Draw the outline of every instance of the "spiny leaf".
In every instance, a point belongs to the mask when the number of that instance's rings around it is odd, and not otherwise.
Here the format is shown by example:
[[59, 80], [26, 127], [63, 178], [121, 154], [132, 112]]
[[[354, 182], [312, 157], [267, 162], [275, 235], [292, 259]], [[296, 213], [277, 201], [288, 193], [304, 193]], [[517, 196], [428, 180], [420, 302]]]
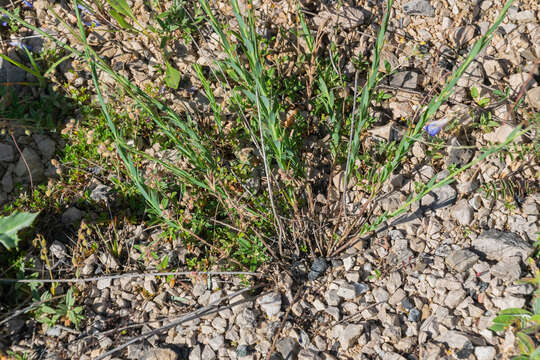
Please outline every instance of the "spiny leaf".
[[19, 240], [20, 240], [17, 235], [18, 231], [26, 227], [30, 226], [39, 213], [29, 213], [25, 212], [21, 213], [15, 212], [9, 216], [5, 217], [0, 217], [0, 243], [5, 246], [8, 250], [12, 248], [17, 247]]

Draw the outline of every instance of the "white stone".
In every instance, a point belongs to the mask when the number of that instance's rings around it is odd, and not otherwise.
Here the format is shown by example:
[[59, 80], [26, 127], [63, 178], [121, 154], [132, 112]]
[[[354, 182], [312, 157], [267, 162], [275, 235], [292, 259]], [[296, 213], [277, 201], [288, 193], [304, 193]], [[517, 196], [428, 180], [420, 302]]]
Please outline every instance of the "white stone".
[[460, 225], [467, 226], [472, 222], [474, 213], [473, 210], [465, 199], [460, 199], [453, 208], [451, 214], [452, 216]]
[[348, 324], [342, 331], [338, 336], [340, 343], [342, 349], [345, 350], [349, 349], [353, 345], [363, 332], [363, 326], [356, 324]]
[[476, 346], [474, 350], [477, 360], [491, 360], [495, 358], [496, 352], [495, 348], [491, 346]]
[[269, 318], [276, 315], [280, 312], [282, 302], [281, 298], [281, 294], [277, 293], [272, 293], [264, 296], [259, 300], [259, 304], [261, 308], [266, 314]]

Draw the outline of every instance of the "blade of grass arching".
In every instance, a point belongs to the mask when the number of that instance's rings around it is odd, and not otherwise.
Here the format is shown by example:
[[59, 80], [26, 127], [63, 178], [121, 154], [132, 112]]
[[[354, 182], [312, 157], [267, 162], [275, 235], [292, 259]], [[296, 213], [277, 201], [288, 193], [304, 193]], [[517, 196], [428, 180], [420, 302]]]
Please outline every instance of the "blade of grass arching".
[[32, 54], [25, 45], [21, 45], [26, 54], [29, 59], [34, 71], [34, 74], [38, 74], [37, 76], [35, 75], [38, 79], [41, 88], [43, 88], [46, 86], [46, 82], [44, 76], [42, 75], [38, 65], [37, 64]]
[[72, 57], [73, 57], [73, 54], [68, 54], [60, 59], [54, 63], [47, 69], [43, 75], [46, 76], [51, 72], [55, 70], [57, 66], [58, 66], [63, 62]]
[[215, 17], [209, 6], [208, 2], [205, 0], [199, 0], [200, 5], [206, 14], [211, 25], [215, 32], [217, 33], [221, 40], [221, 44], [228, 56], [232, 59], [236, 57], [236, 55], [228, 39], [219, 23]]
[[[250, 74], [240, 63], [238, 55], [230, 43], [223, 29], [223, 26], [217, 21], [206, 0], [199, 0], [201, 7], [206, 14], [212, 28], [220, 38], [220, 43], [229, 58], [221, 62], [215, 61], [221, 77], [216, 72], [212, 66], [210, 70], [221, 86], [226, 90], [222, 84], [226, 84], [231, 93], [231, 97], [232, 103], [242, 109], [242, 98], [230, 83], [228, 78], [232, 78], [236, 83], [244, 83], [249, 89], [249, 84]], [[262, 153], [261, 145], [258, 140], [258, 136], [256, 133], [257, 124], [249, 121], [248, 117], [244, 111], [240, 111], [240, 115], [244, 126], [253, 143], [260, 154]], [[201, 36], [205, 35], [197, 28]], [[229, 66], [233, 71], [229, 70], [226, 66]], [[194, 43], [197, 47], [198, 45]]]
[[125, 0], [106, 0], [109, 5], [117, 12], [123, 15], [132, 19], [135, 23], [139, 24], [136, 18], [131, 9]]
[[126, 153], [125, 149], [127, 145], [116, 127], [113, 121], [103, 97], [98, 79], [96, 68], [96, 64], [89, 51], [90, 47], [87, 42], [86, 36], [82, 21], [77, 5], [77, 0], [73, 0], [80, 34], [83, 44], [85, 48], [84, 55], [90, 67], [92, 78], [96, 92], [101, 108], [103, 114], [108, 124], [115, 141], [117, 152], [125, 164], [129, 174], [134, 182], [139, 191], [151, 207], [154, 213], [159, 216], [164, 217], [160, 205], [159, 199], [157, 193], [154, 191], [147, 189], [142, 178], [137, 170], [131, 157]]
[[420, 193], [410, 196], [405, 203], [401, 205], [398, 209], [390, 213], [385, 213], [379, 216], [372, 222], [364, 224], [357, 235], [338, 248], [329, 255], [331, 257], [335, 256], [354, 244], [361, 236], [371, 232], [377, 231], [380, 225], [384, 222], [394, 218], [402, 214], [415, 202], [420, 200], [430, 192], [438, 188], [451, 183], [455, 181], [457, 176], [468, 169], [484, 160], [490, 156], [500, 152], [506, 148], [517, 138], [525, 134], [533, 128], [531, 127], [524, 129], [517, 127], [511, 133], [504, 142], [496, 146], [483, 149], [482, 154], [460, 168], [455, 168], [447, 177], [437, 182], [435, 177], [428, 183]]
[[0, 57], [23, 70], [33, 75], [37, 78], [38, 78], [42, 75], [40, 74], [34, 70], [22, 64], [17, 61], [12, 59], [6, 55], [0, 53]]
[[168, 162], [152, 156], [147, 153], [126, 145], [131, 153], [136, 154], [146, 159], [156, 163], [164, 167], [172, 173], [180, 178], [188, 180], [188, 182], [212, 193], [212, 190], [207, 183], [200, 181], [197, 177], [193, 176], [190, 172], [184, 169], [178, 167]]
[[347, 189], [347, 183], [354, 161], [356, 158], [360, 145], [360, 135], [365, 126], [369, 117], [368, 112], [371, 101], [372, 95], [376, 85], [381, 53], [383, 46], [387, 27], [393, 3], [393, 0], [388, 0], [386, 10], [384, 14], [382, 23], [376, 40], [371, 67], [368, 77], [366, 85], [363, 87], [360, 98], [359, 113], [359, 121], [357, 125], [353, 124], [357, 113], [352, 114], [350, 138], [347, 156], [346, 169], [344, 179], [344, 188]]
[[274, 217], [274, 223], [277, 228], [278, 236], [278, 244], [279, 252], [280, 256], [283, 256], [283, 245], [282, 247], [283, 233], [284, 233], [280, 218], [277, 213], [274, 203], [269, 166], [268, 161], [266, 157], [264, 142], [264, 137], [262, 127], [260, 112], [260, 107], [258, 94], [256, 94], [257, 106], [259, 126], [261, 147], [263, 152], [262, 154], [267, 181], [267, 186], [272, 210]]
[[[233, 12], [239, 26], [236, 36], [248, 60], [248, 69], [240, 62], [239, 57], [227, 38], [221, 24], [217, 21], [205, 0], [200, 0], [201, 6], [208, 16], [210, 24], [221, 40], [221, 45], [229, 57], [224, 63], [233, 71], [223, 71], [244, 87], [241, 91], [251, 102], [254, 107], [259, 101], [259, 113], [262, 118], [263, 133], [265, 137], [265, 142], [271, 150], [267, 157], [277, 160], [280, 169], [287, 170], [287, 163], [284, 158], [284, 143], [281, 136], [280, 122], [273, 108], [274, 106], [268, 96], [268, 91], [264, 84], [263, 67], [259, 52], [254, 20], [252, 10], [247, 16], [247, 23], [242, 15], [237, 0], [232, 0]], [[259, 126], [254, 116], [251, 125], [246, 130], [253, 139], [257, 137], [255, 131]], [[241, 97], [232, 96], [231, 98], [240, 109], [244, 106]], [[236, 90], [231, 88], [232, 92]]]
[[308, 47], [310, 55], [312, 55], [313, 51], [314, 44], [314, 40], [310, 31], [305, 21], [305, 18], [303, 13], [299, 6], [297, 10], [298, 17], [301, 25], [302, 33], [302, 34], [306, 41], [306, 43]]
[[212, 90], [211, 91], [210, 83], [203, 73], [202, 68], [199, 64], [195, 64], [193, 67], [195, 71], [197, 76], [201, 82], [203, 86], [206, 96], [210, 103], [211, 108], [214, 114], [214, 120], [220, 132], [222, 131], [221, 120], [221, 106], [217, 104], [215, 97]]
[[403, 137], [398, 147], [392, 160], [384, 166], [376, 181], [379, 185], [388, 179], [391, 174], [399, 165], [405, 156], [412, 147], [414, 143], [422, 137], [422, 132], [424, 127], [437, 111], [440, 107], [449, 97], [452, 93], [454, 88], [461, 77], [475, 58], [490, 42], [494, 32], [503, 20], [509, 8], [514, 0], [508, 0], [493, 25], [488, 30], [485, 35], [476, 41], [465, 60], [447, 82], [440, 94], [432, 99], [413, 130], [409, 130], [409, 134]]

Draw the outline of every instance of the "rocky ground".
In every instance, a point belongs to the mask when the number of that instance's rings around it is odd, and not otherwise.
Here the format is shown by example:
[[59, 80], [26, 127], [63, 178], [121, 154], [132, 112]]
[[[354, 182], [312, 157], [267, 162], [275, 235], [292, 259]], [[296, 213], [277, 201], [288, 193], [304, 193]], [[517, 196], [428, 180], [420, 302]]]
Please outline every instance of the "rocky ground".
[[[528, 260], [537, 250], [540, 198], [538, 179], [540, 167], [533, 153], [495, 157], [462, 173], [456, 182], [437, 189], [399, 218], [384, 224], [378, 231], [333, 258], [304, 260], [288, 266], [266, 265], [255, 275], [211, 275], [194, 273], [171, 280], [165, 277], [109, 278], [75, 284], [86, 319], [79, 330], [64, 324], [44, 330], [42, 325], [22, 314], [1, 325], [2, 346], [35, 359], [95, 359], [141, 335], [139, 340], [104, 358], [113, 359], [386, 359], [507, 359], [517, 354], [514, 332], [495, 333], [488, 329], [497, 313], [504, 308], [523, 308], [529, 305], [535, 289], [531, 284], [516, 284], [517, 279], [534, 276], [537, 264]], [[540, 54], [540, 12], [536, 0], [516, 2], [490, 44], [458, 84], [457, 90], [438, 116], [455, 116], [472, 122], [471, 86], [479, 88], [480, 98], [488, 97], [496, 126], [479, 128], [466, 136], [446, 136], [444, 158], [432, 159], [429, 145], [416, 143], [408, 160], [387, 185], [372, 210], [374, 215], [395, 210], [415, 191], [415, 184], [446, 177], [450, 165], [464, 165], [489, 143], [502, 143], [518, 123], [532, 121], [540, 109], [538, 61]], [[397, 72], [383, 86], [395, 96], [383, 105], [392, 120], [370, 130], [369, 139], [390, 141], [401, 136], [399, 120], [420, 110], [432, 87], [443, 82], [469, 45], [489, 28], [502, 6], [499, 1], [417, 0], [395, 2], [383, 56]], [[14, 202], [28, 185], [60, 182], [64, 166], [56, 158], [70, 140], [58, 133], [30, 133], [18, 128], [13, 136], [0, 134], [0, 205]], [[130, 251], [126, 264], [104, 251], [85, 256], [66, 241], [49, 241], [48, 250], [58, 271], [68, 270], [75, 256], [80, 276], [101, 276], [113, 272], [152, 272], [160, 262], [133, 245], [155, 243], [154, 252], [168, 255], [171, 266], [187, 269], [185, 246], [180, 242], [156, 242], [161, 232], [144, 224], [119, 224], [118, 233]], [[309, 25], [337, 43], [339, 53], [368, 53], [373, 44], [382, 10], [378, 2], [346, 3], [343, 8], [332, 2], [302, 1]], [[161, 51], [146, 39], [119, 32], [117, 37], [103, 26], [89, 32], [89, 42], [114, 66], [140, 86], [154, 86], [162, 75], [152, 66], [163, 61]], [[222, 56], [213, 37], [200, 37], [198, 41], [169, 49], [176, 67], [189, 75], [178, 91], [162, 97], [177, 110], [209, 111], [199, 84], [190, 67], [194, 63], [212, 65], [211, 59]], [[50, 5], [72, 25], [76, 19], [64, 4], [38, 0], [24, 10], [24, 18], [77, 48], [78, 44], [46, 7]], [[80, 219], [96, 216], [93, 209], [73, 202], [62, 204], [55, 229], [62, 230], [62, 239], [72, 236], [83, 242], [86, 230]], [[329, 191], [314, 194], [316, 211], [322, 219], [331, 217], [344, 191], [339, 171], [331, 179], [323, 159], [313, 173], [330, 181]], [[295, 7], [288, 1], [254, 3], [257, 15], [270, 27], [295, 24]], [[53, 76], [71, 90], [91, 86], [88, 71], [76, 61], [62, 63]], [[114, 201], [106, 175], [92, 176], [84, 188], [96, 202]], [[32, 76], [0, 59], [0, 83], [33, 80]], [[364, 194], [353, 182], [348, 190], [348, 210], [354, 215], [361, 210]], [[492, 90], [509, 88], [514, 100], [524, 98], [524, 106], [512, 113], [515, 101], [500, 100]], [[154, 21], [140, 0], [132, 3], [143, 26]], [[498, 186], [511, 178], [511, 190], [499, 197], [488, 191], [490, 183]], [[354, 73], [350, 59], [345, 56], [338, 66], [346, 77]], [[215, 5], [225, 18], [232, 16], [229, 3], [217, 1]], [[67, 118], [63, 135], [77, 132], [77, 115], [70, 123]], [[517, 144], [529, 144], [536, 139], [524, 135]], [[101, 73], [102, 82], [114, 85], [114, 81]], [[34, 35], [21, 29], [20, 36]], [[31, 46], [45, 46], [37, 41]]]

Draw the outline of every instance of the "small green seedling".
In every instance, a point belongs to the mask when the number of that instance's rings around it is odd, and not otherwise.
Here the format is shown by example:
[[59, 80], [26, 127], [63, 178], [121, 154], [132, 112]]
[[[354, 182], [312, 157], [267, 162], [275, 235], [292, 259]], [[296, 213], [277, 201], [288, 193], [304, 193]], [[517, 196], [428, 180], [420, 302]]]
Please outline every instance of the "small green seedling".
[[[73, 290], [71, 287], [67, 292], [65, 297], [63, 303], [59, 304], [57, 308], [52, 307], [44, 304], [37, 308], [34, 314], [36, 320], [44, 324], [48, 328], [56, 325], [59, 320], [63, 320], [63, 322], [67, 327], [72, 323], [77, 329], [79, 326], [81, 321], [86, 317], [82, 314], [83, 310], [83, 306], [75, 306], [75, 298], [73, 295]], [[41, 298], [42, 302], [51, 299], [52, 295], [47, 291], [42, 294]]]
[[470, 92], [471, 96], [477, 105], [483, 108], [490, 104], [490, 98], [488, 97], [480, 97], [479, 91], [478, 88], [473, 86], [472, 88], [471, 86]]
[[493, 324], [488, 328], [495, 332], [503, 331], [509, 328], [515, 329], [518, 348], [521, 354], [513, 358], [513, 360], [536, 360], [540, 359], [540, 347], [535, 346], [534, 336], [540, 329], [540, 270], [537, 269], [535, 278], [528, 278], [524, 279], [519, 283], [529, 283], [535, 285], [536, 289], [533, 295], [532, 304], [532, 312], [528, 310], [519, 308], [512, 308], [501, 310], [498, 315], [493, 320]]

